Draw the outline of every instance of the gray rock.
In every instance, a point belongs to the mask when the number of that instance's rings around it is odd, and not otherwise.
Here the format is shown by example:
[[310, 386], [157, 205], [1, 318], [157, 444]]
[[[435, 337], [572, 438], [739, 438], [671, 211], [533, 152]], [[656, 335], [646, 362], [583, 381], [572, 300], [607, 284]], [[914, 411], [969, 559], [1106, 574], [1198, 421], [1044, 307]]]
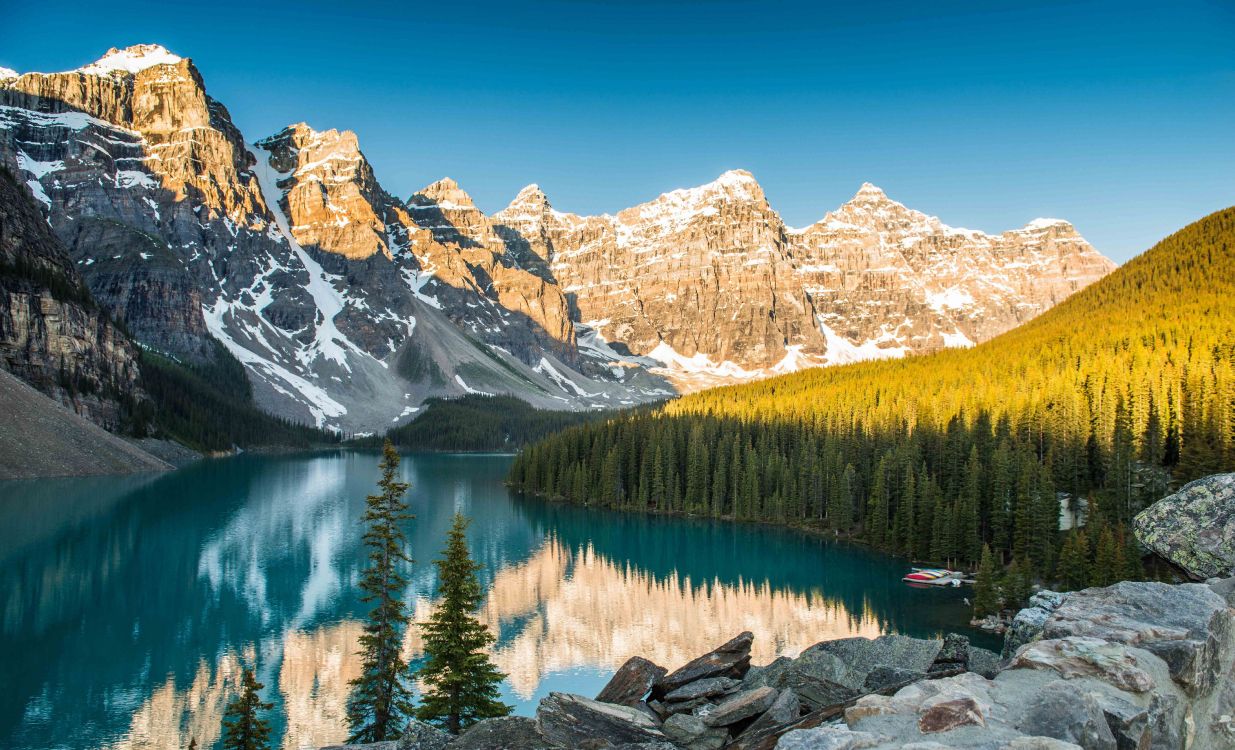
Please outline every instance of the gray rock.
[[536, 715], [537, 729], [550, 743], [570, 748], [604, 747], [621, 743], [639, 743], [665, 741], [665, 737], [654, 721], [638, 709], [595, 701], [578, 695], [553, 692], [539, 703]]
[[1059, 638], [1076, 635], [1097, 638], [1144, 648], [1158, 655], [1169, 665], [1171, 677], [1193, 696], [1207, 693], [1217, 681], [1220, 644], [1226, 640], [1231, 631], [1232, 615], [1223, 598], [1203, 583], [1173, 585], [1154, 582], [1123, 582], [1104, 588], [1093, 588], [1074, 593], [1047, 619], [1042, 634], [1044, 638]]
[[[654, 742], [634, 743], [627, 743], [596, 745], [595, 748], [606, 750], [678, 750], [677, 746], [669, 742], [659, 741]], [[585, 743], [582, 750], [590, 750]]]
[[829, 725], [808, 729], [800, 729], [791, 731], [782, 736], [775, 747], [778, 750], [857, 750], [874, 747], [879, 743], [880, 737], [872, 733], [852, 731], [846, 727]]
[[863, 688], [863, 692], [876, 692], [897, 686], [901, 686], [914, 681], [925, 678], [926, 674], [922, 672], [891, 666], [880, 665], [876, 667], [867, 675]]
[[734, 694], [721, 703], [704, 718], [704, 722], [709, 726], [730, 726], [760, 715], [772, 706], [778, 695], [777, 689], [769, 687], [761, 687]]
[[1109, 727], [1103, 711], [1093, 695], [1086, 693], [1064, 681], [1055, 681], [1042, 690], [1035, 693], [1015, 723], [1016, 728], [1027, 735], [1049, 737], [1073, 743], [1087, 750], [1117, 750], [1116, 740]]
[[742, 680], [744, 689], [768, 685], [771, 678], [785, 670], [795, 660], [790, 657], [780, 656], [766, 666], [752, 666]]
[[1051, 614], [1066, 600], [1067, 595], [1049, 591], [1041, 591], [1031, 596], [1027, 606], [1017, 613], [1005, 634], [1005, 641], [1001, 656], [1004, 661], [1009, 660], [1021, 646], [1041, 638], [1044, 627]]
[[942, 671], [960, 668], [961, 669], [968, 669], [969, 641], [967, 636], [954, 633], [947, 633], [944, 637], [942, 646], [929, 671]]
[[725, 745], [729, 738], [729, 733], [724, 727], [708, 727], [702, 718], [689, 714], [677, 714], [667, 719], [662, 728], [666, 736], [676, 745], [687, 750], [718, 750]]
[[1158, 501], [1137, 515], [1133, 522], [1135, 535], [1142, 544], [1186, 571], [1198, 580], [1235, 575], [1235, 474], [1219, 474], [1196, 480], [1187, 484], [1177, 492]]
[[665, 702], [661, 705], [661, 709], [666, 716], [681, 713], [694, 713], [703, 708], [714, 705], [713, 699], [705, 697], [702, 697], [689, 700], [674, 702]]
[[772, 706], [750, 725], [744, 729], [734, 741], [728, 746], [728, 750], [754, 750], [761, 747], [772, 747], [776, 737], [785, 732], [800, 719], [801, 703], [793, 690], [784, 690], [778, 696]]
[[[891, 666], [916, 671], [926, 672], [939, 654], [943, 644], [942, 640], [924, 640], [898, 635], [884, 635], [873, 640], [857, 637], [821, 642], [807, 651], [822, 650], [837, 656], [855, 675], [861, 675], [857, 682], [849, 686], [856, 688], [861, 686], [867, 674], [877, 666]], [[834, 680], [845, 684], [844, 680]]]
[[1048, 737], [1020, 737], [1012, 739], [999, 750], [1081, 750], [1080, 746], [1073, 743]]
[[398, 741], [385, 741], [380, 742], [351, 745], [335, 745], [323, 747], [319, 750], [398, 750]]
[[664, 695], [664, 702], [680, 702], [720, 695], [734, 691], [744, 683], [742, 681], [726, 677], [715, 677], [701, 679], [678, 688]]
[[1095, 694], [1095, 698], [1102, 710], [1108, 726], [1115, 738], [1118, 750], [1138, 750], [1149, 747], [1153, 738], [1150, 731], [1148, 710], [1112, 695]]
[[705, 678], [722, 676], [741, 679], [750, 668], [750, 651], [753, 640], [753, 633], [746, 631], [714, 650], [695, 659], [671, 673], [657, 680], [653, 687], [653, 696], [658, 698], [689, 683]]
[[548, 750], [551, 746], [540, 734], [535, 720], [527, 717], [503, 717], [480, 721], [463, 732], [447, 746], [452, 750], [490, 750], [494, 748], [503, 748], [503, 750]]
[[993, 678], [999, 672], [1001, 660], [999, 654], [979, 647], [969, 646], [968, 669], [989, 679]]
[[654, 682], [666, 674], [667, 670], [642, 657], [636, 656], [627, 660], [618, 670], [596, 697], [597, 701], [633, 706], [642, 700], [650, 691]]

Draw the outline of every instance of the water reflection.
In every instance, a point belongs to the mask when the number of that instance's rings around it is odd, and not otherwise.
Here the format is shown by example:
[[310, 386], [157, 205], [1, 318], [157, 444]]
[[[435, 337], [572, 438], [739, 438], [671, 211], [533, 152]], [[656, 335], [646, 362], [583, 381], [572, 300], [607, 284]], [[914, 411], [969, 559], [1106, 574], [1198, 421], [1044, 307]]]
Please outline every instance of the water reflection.
[[[356, 598], [356, 581], [365, 559], [359, 541], [364, 498], [377, 478], [376, 455], [340, 452], [317, 456], [240, 457], [157, 477], [0, 484], [0, 680], [0, 747], [184, 748], [193, 737], [203, 749], [216, 744], [224, 705], [234, 692], [242, 664], [254, 664], [277, 706], [272, 717], [284, 748], [321, 746], [344, 739], [347, 684], [359, 671], [355, 653], [364, 607]], [[499, 635], [493, 659], [509, 677], [503, 693], [524, 714], [550, 689], [594, 693], [622, 660], [637, 653], [671, 667], [746, 628], [756, 632], [756, 664], [827, 638], [891, 631], [927, 634], [956, 625], [962, 614], [957, 592], [908, 590], [897, 583], [901, 563], [863, 550], [773, 529], [587, 511], [512, 497], [501, 484], [508, 457], [415, 456], [403, 462], [416, 518], [407, 528], [414, 556], [407, 595], [421, 621], [432, 611], [432, 565], [455, 509], [474, 516], [471, 539], [488, 595], [480, 617]], [[421, 638], [412, 630], [404, 646], [411, 662], [421, 658]]]

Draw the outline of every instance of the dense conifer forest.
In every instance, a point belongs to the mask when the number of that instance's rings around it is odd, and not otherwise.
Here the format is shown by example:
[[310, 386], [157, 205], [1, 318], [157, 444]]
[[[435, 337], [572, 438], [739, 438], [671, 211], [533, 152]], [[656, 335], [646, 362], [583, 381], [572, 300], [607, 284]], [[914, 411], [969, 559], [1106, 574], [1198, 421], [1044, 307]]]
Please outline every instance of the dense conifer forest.
[[142, 385], [151, 400], [139, 402], [135, 407], [130, 429], [140, 437], [149, 433], [163, 437], [169, 437], [197, 450], [216, 451], [264, 446], [307, 447], [339, 442], [339, 436], [313, 427], [288, 421], [261, 411], [254, 402], [251, 387], [242, 364], [216, 341], [214, 358], [209, 364], [189, 365], [148, 350], [142, 350], [140, 361]]
[[[1140, 565], [1126, 526], [1135, 512], [1186, 480], [1235, 467], [1235, 209], [1226, 209], [1194, 223], [1028, 324], [971, 349], [815, 370], [690, 395], [649, 413], [625, 415], [568, 429], [526, 449], [511, 468], [511, 485], [555, 498], [616, 508], [688, 513], [819, 526], [855, 536], [882, 548], [919, 559], [975, 568], [989, 545], [993, 561], [1072, 586], [1136, 576]], [[1087, 511], [1086, 531], [1059, 534], [1060, 513]]]

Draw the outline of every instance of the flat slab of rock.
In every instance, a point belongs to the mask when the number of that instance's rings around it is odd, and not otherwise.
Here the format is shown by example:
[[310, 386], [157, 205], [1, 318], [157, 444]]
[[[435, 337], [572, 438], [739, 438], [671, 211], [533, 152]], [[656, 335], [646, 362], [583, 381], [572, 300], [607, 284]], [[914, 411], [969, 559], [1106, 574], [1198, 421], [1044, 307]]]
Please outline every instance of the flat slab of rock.
[[1158, 501], [1134, 517], [1134, 533], [1140, 542], [1161, 556], [1182, 568], [1198, 580], [1235, 575], [1235, 474], [1219, 474], [1196, 480], [1187, 484], [1177, 492]]
[[766, 686], [736, 693], [721, 703], [704, 718], [704, 722], [709, 726], [729, 726], [760, 715], [769, 709], [776, 700], [778, 693], [776, 689]]
[[697, 680], [713, 677], [728, 677], [740, 680], [750, 668], [750, 652], [753, 641], [753, 633], [746, 631], [714, 650], [695, 659], [658, 680], [653, 687], [653, 696], [662, 697], [666, 694]]
[[494, 748], [503, 748], [503, 750], [548, 750], [552, 747], [540, 734], [535, 720], [527, 717], [503, 717], [480, 721], [463, 732], [449, 744], [450, 750], [490, 750]]
[[654, 683], [665, 675], [667, 670], [644, 658], [636, 656], [627, 660], [619, 669], [596, 697], [598, 701], [622, 705], [633, 706], [641, 701], [651, 690]]
[[652, 718], [636, 708], [600, 702], [577, 695], [553, 692], [538, 705], [536, 716], [536, 723], [541, 735], [552, 744], [569, 748], [604, 747], [608, 744], [663, 742], [667, 740]]
[[668, 693], [664, 697], [664, 701], [675, 702], [689, 701], [695, 699], [721, 695], [733, 691], [743, 683], [739, 680], [726, 677], [713, 677], [699, 680], [690, 683]]

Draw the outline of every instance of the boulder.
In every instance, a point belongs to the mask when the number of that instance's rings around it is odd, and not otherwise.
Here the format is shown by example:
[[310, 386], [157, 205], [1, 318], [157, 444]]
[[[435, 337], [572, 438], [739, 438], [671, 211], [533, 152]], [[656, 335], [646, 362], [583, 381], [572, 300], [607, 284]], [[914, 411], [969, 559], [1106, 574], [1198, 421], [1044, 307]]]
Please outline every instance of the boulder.
[[873, 639], [855, 637], [822, 642], [811, 647], [808, 651], [821, 650], [836, 656], [856, 678], [856, 683], [842, 679], [833, 680], [857, 688], [861, 687], [867, 674], [877, 666], [891, 666], [914, 671], [927, 672], [943, 647], [942, 640], [923, 640], [900, 635], [886, 635]]
[[448, 745], [450, 750], [489, 750], [493, 748], [502, 748], [506, 750], [547, 750], [552, 747], [539, 732], [535, 720], [527, 717], [503, 717], [483, 720], [464, 731]]
[[627, 660], [618, 670], [596, 697], [598, 701], [615, 704], [633, 706], [640, 702], [650, 691], [654, 683], [666, 674], [667, 670], [642, 657], [634, 656]]
[[1196, 480], [1187, 484], [1177, 492], [1158, 501], [1135, 517], [1133, 523], [1135, 535], [1142, 544], [1181, 568], [1198, 580], [1235, 575], [1235, 474], [1219, 474]]
[[554, 692], [538, 704], [536, 722], [539, 732], [552, 744], [570, 748], [606, 747], [623, 743], [643, 743], [665, 741], [665, 736], [653, 720], [638, 709], [596, 701], [578, 695]]
[[1061, 638], [1071, 636], [1093, 637], [1143, 648], [1161, 657], [1169, 665], [1171, 677], [1191, 695], [1206, 694], [1217, 682], [1221, 645], [1228, 639], [1232, 625], [1232, 614], [1223, 598], [1203, 583], [1173, 585], [1155, 582], [1122, 582], [1112, 586], [1073, 592], [1047, 619], [1042, 632], [1043, 638]]
[[984, 648], [969, 646], [968, 667], [969, 671], [979, 674], [989, 679], [993, 678], [999, 671], [1001, 663], [1000, 655]]
[[709, 727], [702, 718], [689, 714], [677, 714], [666, 720], [662, 728], [665, 735], [676, 745], [687, 750], [718, 750], [725, 745], [729, 738], [729, 733], [724, 727]]
[[976, 725], [985, 727], [986, 723], [981, 709], [975, 699], [966, 697], [935, 703], [924, 710], [918, 720], [918, 729], [924, 734], [930, 734], [949, 731], [964, 726]]
[[1021, 714], [1015, 721], [1015, 728], [1030, 736], [1050, 737], [1078, 745], [1085, 750], [1118, 750], [1116, 739], [1110, 729], [1102, 709], [1093, 695], [1085, 692], [1063, 681], [1055, 681], [1042, 690], [1036, 691], [1027, 704], [1021, 707]]
[[741, 679], [750, 668], [750, 651], [753, 640], [753, 633], [746, 631], [714, 650], [695, 659], [671, 673], [658, 679], [653, 686], [653, 696], [658, 698], [691, 682], [710, 677], [727, 677]]
[[1006, 631], [1004, 645], [1001, 656], [1004, 661], [1009, 660], [1021, 646], [1040, 638], [1046, 623], [1052, 614], [1066, 599], [1068, 595], [1050, 591], [1040, 591], [1031, 596], [1027, 606], [1018, 612]]
[[665, 702], [679, 702], [721, 695], [732, 692], [742, 685], [742, 681], [726, 677], [713, 677], [699, 680], [689, 683], [668, 693], [664, 697]]
[[758, 716], [768, 710], [774, 703], [778, 695], [778, 690], [767, 686], [737, 693], [729, 697], [706, 715], [703, 719], [708, 726], [730, 726]]
[[929, 669], [930, 672], [948, 671], [958, 669], [968, 669], [969, 641], [967, 636], [948, 632], [944, 637], [941, 649]]
[[398, 741], [398, 750], [442, 750], [452, 738], [451, 735], [426, 723], [412, 719]]

